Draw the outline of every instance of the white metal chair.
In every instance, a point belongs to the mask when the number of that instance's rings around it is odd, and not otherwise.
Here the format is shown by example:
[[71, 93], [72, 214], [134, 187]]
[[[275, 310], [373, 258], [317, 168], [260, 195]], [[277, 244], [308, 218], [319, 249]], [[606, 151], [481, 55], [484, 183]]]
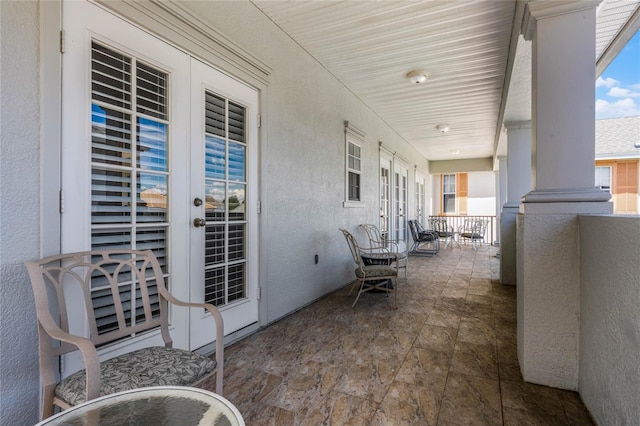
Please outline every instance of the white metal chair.
[[[396, 253], [382, 253], [378, 250], [374, 249], [368, 249], [359, 247], [357, 241], [353, 235], [344, 229], [340, 229], [344, 236], [348, 244], [353, 259], [357, 266], [355, 270], [356, 279], [349, 293], [349, 296], [357, 286], [358, 290], [358, 294], [352, 305], [354, 307], [362, 294], [372, 290], [394, 294], [394, 309], [397, 309], [397, 288], [398, 266], [398, 259]], [[365, 264], [363, 257], [369, 256], [372, 259], [382, 260], [381, 264]]]
[[484, 242], [487, 224], [487, 220], [471, 219], [466, 219], [463, 224], [458, 230], [458, 237], [464, 241], [471, 241], [472, 249], [477, 250], [479, 246]]
[[454, 230], [453, 226], [447, 224], [446, 218], [432, 218], [429, 219], [431, 230], [435, 231], [438, 235], [440, 239], [444, 239], [445, 243], [444, 248], [446, 248], [450, 245], [454, 243], [460, 248], [459, 244], [455, 238], [456, 234]]
[[[165, 287], [163, 272], [157, 259], [151, 251], [114, 250], [74, 253], [52, 256], [36, 261], [25, 262], [29, 273], [35, 300], [39, 340], [41, 389], [43, 401], [41, 415], [43, 419], [53, 415], [55, 406], [65, 409], [100, 396], [141, 387], [167, 385], [180, 386], [195, 385], [216, 373], [216, 393], [223, 395], [223, 319], [217, 308], [210, 304], [182, 302], [172, 296]], [[216, 347], [216, 360], [188, 351], [173, 348], [169, 332], [168, 303], [209, 311], [214, 320]], [[160, 332], [165, 346], [144, 348], [100, 362], [98, 358], [97, 347], [157, 328]], [[85, 368], [62, 380], [58, 380], [56, 368], [58, 356], [75, 351], [80, 351]], [[88, 336], [70, 334], [69, 312], [73, 309], [81, 309], [87, 321]], [[75, 292], [80, 305], [68, 306], [64, 296]], [[104, 321], [104, 310], [109, 310], [109, 321]]]
[[369, 240], [369, 248], [376, 249], [384, 253], [396, 253], [398, 260], [398, 269], [404, 269], [405, 280], [407, 277], [408, 255], [407, 244], [404, 240], [391, 240], [382, 236], [377, 226], [372, 224], [361, 224], [360, 226], [365, 232]]

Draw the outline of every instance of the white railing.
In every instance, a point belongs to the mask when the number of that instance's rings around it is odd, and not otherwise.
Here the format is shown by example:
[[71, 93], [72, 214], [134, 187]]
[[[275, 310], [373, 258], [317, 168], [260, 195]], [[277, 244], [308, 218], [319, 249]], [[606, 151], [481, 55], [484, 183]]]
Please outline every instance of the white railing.
[[464, 226], [466, 220], [483, 220], [487, 222], [484, 237], [484, 243], [493, 245], [497, 238], [497, 223], [496, 216], [482, 215], [430, 215], [427, 222], [424, 225], [426, 229], [430, 229], [430, 220], [432, 219], [445, 220], [448, 226], [452, 227], [454, 232], [456, 232]]

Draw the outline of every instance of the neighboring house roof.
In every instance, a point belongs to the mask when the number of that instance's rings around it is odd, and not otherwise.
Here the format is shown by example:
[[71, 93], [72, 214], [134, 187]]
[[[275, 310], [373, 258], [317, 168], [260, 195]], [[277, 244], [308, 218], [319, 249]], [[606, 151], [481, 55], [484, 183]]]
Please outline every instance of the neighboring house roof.
[[628, 117], [596, 120], [595, 132], [596, 148], [596, 159], [613, 158], [640, 158], [640, 116], [630, 116]]

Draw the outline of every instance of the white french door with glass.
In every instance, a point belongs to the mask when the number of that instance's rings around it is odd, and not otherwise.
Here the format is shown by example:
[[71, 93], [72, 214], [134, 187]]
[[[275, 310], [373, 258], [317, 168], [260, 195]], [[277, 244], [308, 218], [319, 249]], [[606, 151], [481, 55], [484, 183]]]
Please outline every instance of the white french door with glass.
[[[188, 55], [93, 4], [86, 2], [65, 2], [63, 10], [66, 50], [63, 56], [62, 107], [62, 178], [63, 204], [61, 245], [63, 252], [120, 248], [152, 250], [161, 262], [169, 291], [181, 300], [207, 301], [217, 305], [223, 313], [226, 335], [257, 320], [257, 239], [255, 210], [244, 208], [247, 203], [256, 201], [257, 92], [252, 89], [193, 59]], [[193, 350], [213, 341], [212, 320], [207, 324], [202, 312], [191, 316], [188, 310], [171, 306], [170, 317], [174, 346]], [[151, 332], [100, 350], [113, 356], [140, 346], [161, 342], [159, 334]], [[105, 330], [116, 318], [108, 297], [101, 297], [100, 283], [92, 283], [94, 308], [100, 306], [103, 313], [99, 320]], [[129, 320], [136, 317], [136, 282], [122, 282], [121, 297], [130, 303]], [[74, 332], [83, 333], [84, 313], [79, 309], [73, 315]], [[65, 363], [65, 376], [78, 367], [71, 356]]]
[[380, 162], [380, 230], [392, 240], [399, 240], [406, 241], [408, 185], [408, 169], [404, 164], [381, 153]]
[[391, 161], [389, 158], [381, 157], [380, 164], [380, 230], [382, 235], [387, 237], [391, 235], [390, 233], [392, 228], [391, 223]]
[[427, 228], [426, 223], [426, 205], [425, 200], [426, 178], [424, 174], [416, 172], [415, 181], [415, 205], [416, 209], [415, 213], [416, 215], [415, 217], [418, 222]]
[[[210, 303], [221, 308], [225, 321], [225, 335], [238, 330], [258, 321], [257, 266], [257, 187], [255, 183], [257, 170], [257, 115], [258, 96], [255, 90], [197, 60], [191, 59], [191, 113], [191, 181], [189, 186], [192, 200], [191, 204], [193, 220], [191, 230], [192, 271], [191, 288], [192, 301]], [[210, 323], [209, 315], [203, 310], [192, 309], [190, 319], [191, 350], [211, 342], [211, 336], [205, 325]]]
[[395, 159], [393, 166], [393, 202], [394, 230], [393, 239], [398, 240], [406, 240], [407, 215], [408, 193], [408, 168], [402, 163], [396, 160]]

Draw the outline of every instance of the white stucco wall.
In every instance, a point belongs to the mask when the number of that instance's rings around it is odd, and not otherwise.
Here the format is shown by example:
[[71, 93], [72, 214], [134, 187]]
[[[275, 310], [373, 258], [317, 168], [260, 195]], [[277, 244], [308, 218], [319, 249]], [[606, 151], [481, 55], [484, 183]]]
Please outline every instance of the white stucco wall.
[[468, 215], [487, 215], [489, 216], [496, 215], [496, 174], [492, 171], [490, 172], [475, 172], [469, 173], [468, 180], [468, 198], [467, 203]]
[[33, 298], [26, 270], [23, 264], [25, 260], [39, 257], [40, 249], [39, 226], [40, 221], [39, 186], [40, 173], [39, 146], [39, 88], [38, 79], [39, 59], [38, 2], [15, 2], [1, 1], [0, 6], [0, 425], [32, 425], [38, 421], [38, 376], [37, 338]]
[[637, 424], [640, 411], [640, 246], [640, 216], [629, 217], [619, 216], [579, 216], [581, 265], [579, 393], [598, 425], [626, 425]]

